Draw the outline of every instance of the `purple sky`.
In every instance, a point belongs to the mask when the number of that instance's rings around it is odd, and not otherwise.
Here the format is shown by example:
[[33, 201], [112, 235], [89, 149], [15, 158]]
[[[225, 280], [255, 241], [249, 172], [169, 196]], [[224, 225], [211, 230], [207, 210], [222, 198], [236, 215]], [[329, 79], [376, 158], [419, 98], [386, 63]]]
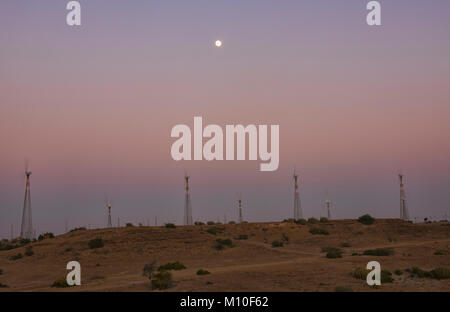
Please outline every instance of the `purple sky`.
[[[419, 218], [450, 214], [450, 2], [445, 0], [421, 1], [408, 0], [382, 1], [382, 27], [369, 27], [365, 22], [367, 1], [304, 0], [278, 1], [253, 0], [125, 1], [112, 0], [82, 1], [82, 27], [70, 27], [65, 24], [67, 1], [55, 0], [37, 1], [1, 0], [0, 8], [0, 237], [9, 237], [10, 223], [18, 234], [25, 183], [24, 160], [29, 158], [34, 226], [38, 232], [64, 232], [64, 221], [69, 218], [69, 226], [104, 226], [106, 222], [104, 194], [108, 193], [113, 203], [113, 221], [143, 223], [157, 215], [159, 222], [181, 222], [183, 214], [183, 169], [191, 174], [193, 215], [195, 220], [237, 219], [236, 194], [242, 193], [245, 220], [254, 221], [282, 220], [293, 215], [293, 195], [292, 172], [295, 165], [301, 177], [302, 206], [305, 217], [320, 216], [326, 193], [333, 203], [332, 215], [337, 218], [354, 218], [366, 213], [379, 217], [399, 217], [398, 170], [404, 173], [411, 216]], [[170, 155], [170, 129], [177, 124], [193, 125], [193, 116], [202, 116], [205, 124], [280, 124], [280, 168], [274, 172], [259, 172], [259, 161], [174, 162]], [[213, 47], [216, 39], [223, 40], [223, 48]]]

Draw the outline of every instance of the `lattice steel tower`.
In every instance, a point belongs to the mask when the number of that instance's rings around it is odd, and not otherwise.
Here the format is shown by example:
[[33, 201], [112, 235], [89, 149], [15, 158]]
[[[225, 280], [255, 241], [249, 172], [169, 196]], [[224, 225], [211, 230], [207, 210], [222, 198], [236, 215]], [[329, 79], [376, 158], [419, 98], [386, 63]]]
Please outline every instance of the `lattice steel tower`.
[[331, 202], [330, 200], [326, 200], [325, 203], [325, 208], [327, 213], [327, 217], [330, 221], [331, 219]]
[[185, 172], [185, 195], [184, 214], [184, 225], [191, 225], [193, 224], [192, 211], [190, 195], [189, 182], [189, 178], [190, 178]]
[[107, 206], [108, 217], [107, 224], [107, 228], [112, 228], [112, 226], [111, 211], [112, 205], [110, 201], [109, 202], [108, 196], [106, 196], [105, 200], [106, 208]]
[[404, 220], [408, 220], [410, 219], [409, 212], [407, 207], [407, 203], [406, 194], [403, 182], [403, 175], [401, 174], [399, 174], [400, 186], [400, 218]]
[[27, 170], [25, 171], [26, 177], [26, 186], [22, 217], [21, 230], [20, 236], [23, 238], [29, 239], [33, 239], [34, 237], [34, 233], [32, 223], [31, 197], [30, 192], [30, 177], [32, 173]]
[[242, 223], [243, 222], [242, 207], [242, 201], [241, 196], [239, 196], [238, 201], [238, 211], [239, 223]]
[[300, 198], [299, 194], [298, 177], [294, 169], [294, 171], [293, 177], [295, 184], [294, 203], [294, 220], [298, 220], [302, 218], [302, 214]]

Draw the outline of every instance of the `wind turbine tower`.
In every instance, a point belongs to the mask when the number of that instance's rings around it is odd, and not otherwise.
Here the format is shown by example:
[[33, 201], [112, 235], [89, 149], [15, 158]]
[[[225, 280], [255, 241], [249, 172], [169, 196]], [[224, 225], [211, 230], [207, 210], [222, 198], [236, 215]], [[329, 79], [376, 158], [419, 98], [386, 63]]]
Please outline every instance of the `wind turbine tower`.
[[400, 186], [400, 217], [401, 219], [406, 221], [410, 219], [409, 212], [407, 207], [407, 203], [406, 194], [403, 182], [403, 175], [401, 174], [399, 174]]
[[184, 214], [184, 225], [191, 225], [193, 224], [192, 217], [192, 211], [190, 195], [189, 182], [189, 177], [186, 172], [185, 174], [185, 195]]
[[32, 173], [32, 172], [28, 171], [26, 167], [25, 173], [26, 177], [26, 186], [22, 218], [21, 231], [20, 236], [23, 238], [29, 239], [33, 239], [34, 237], [34, 233], [32, 223], [31, 197], [30, 190], [30, 177]]
[[331, 202], [330, 200], [326, 200], [325, 202], [325, 206], [327, 213], [327, 217], [329, 221], [331, 218]]
[[108, 211], [108, 219], [107, 228], [112, 228], [112, 227], [111, 210], [112, 206], [108, 199], [107, 198], [106, 203]]
[[243, 222], [242, 207], [242, 201], [241, 196], [239, 196], [238, 201], [238, 209], [239, 219], [239, 223], [242, 223]]
[[300, 198], [299, 194], [298, 177], [294, 169], [294, 172], [293, 177], [295, 185], [294, 202], [294, 220], [298, 220], [302, 218], [302, 214]]

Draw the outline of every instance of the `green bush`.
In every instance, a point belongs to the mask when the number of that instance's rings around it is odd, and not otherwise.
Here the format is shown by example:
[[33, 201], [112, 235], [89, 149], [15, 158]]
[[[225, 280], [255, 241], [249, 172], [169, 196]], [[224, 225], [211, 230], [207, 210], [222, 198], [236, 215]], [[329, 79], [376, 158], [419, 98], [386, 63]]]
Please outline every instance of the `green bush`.
[[104, 243], [102, 239], [103, 238], [97, 238], [90, 240], [88, 243], [90, 249], [93, 249], [100, 248], [104, 247]]
[[236, 224], [236, 222], [234, 221], [229, 221], [228, 224]]
[[39, 234], [38, 241], [39, 241], [49, 238], [53, 238], [55, 237], [53, 233], [49, 232], [45, 233], [44, 233], [40, 235]]
[[314, 227], [310, 229], [309, 232], [314, 235], [329, 235], [329, 234], [328, 230], [320, 228]]
[[229, 247], [229, 248], [233, 247], [233, 243], [231, 239], [217, 239], [216, 242], [215, 247], [217, 250], [221, 250], [225, 248], [225, 247]]
[[3, 273], [3, 270], [1, 268], [0, 270], [0, 275], [4, 274]]
[[382, 284], [387, 283], [391, 283], [393, 282], [392, 273], [390, 271], [386, 270], [381, 270], [381, 282]]
[[29, 247], [26, 247], [25, 251], [24, 255], [25, 253], [25, 256], [30, 256], [34, 255], [34, 252], [32, 246], [27, 246]]
[[310, 218], [306, 221], [311, 224], [315, 224], [319, 222], [316, 218], [312, 217], [313, 218]]
[[9, 259], [15, 261], [13, 260], [17, 260], [23, 258], [23, 255], [20, 253], [17, 254], [9, 257]]
[[242, 234], [238, 236], [237, 239], [240, 240], [247, 240], [248, 239], [248, 235], [246, 234]]
[[335, 258], [342, 258], [342, 253], [344, 252], [340, 249], [335, 247], [325, 247], [321, 249], [323, 250], [322, 251], [327, 253], [326, 256], [328, 258], [334, 259]]
[[414, 277], [424, 278], [427, 277], [431, 277], [430, 272], [423, 270], [418, 267], [412, 267], [411, 272], [411, 276]]
[[281, 241], [276, 240], [272, 242], [272, 247], [276, 248], [279, 247], [283, 247], [284, 243]]
[[345, 242], [341, 244], [341, 247], [351, 247], [351, 244], [350, 244], [346, 242]]
[[374, 223], [375, 222], [375, 218], [372, 217], [368, 214], [366, 214], [358, 218], [358, 221], [363, 224], [368, 225], [370, 225]]
[[284, 223], [293, 223], [296, 221], [294, 219], [290, 218], [286, 219], [285, 219], [281, 222]]
[[307, 224], [307, 221], [304, 219], [299, 219], [295, 221], [296, 224], [305, 225]]
[[320, 220], [320, 222], [328, 222], [329, 221], [328, 218], [324, 217], [321, 217]]
[[444, 250], [438, 250], [433, 254], [436, 255], [450, 255], [450, 251]]
[[77, 231], [86, 230], [86, 227], [77, 227], [79, 228], [75, 228], [69, 231], [69, 232], [73, 232]]
[[370, 270], [365, 269], [360, 267], [359, 267], [355, 269], [353, 273], [353, 277], [357, 278], [358, 279], [364, 280], [366, 279], [368, 274], [369, 274]]
[[172, 275], [170, 272], [166, 271], [159, 271], [158, 273], [153, 276], [155, 277], [151, 280], [152, 288], [153, 289], [161, 289], [159, 290], [167, 289], [172, 286], [173, 282], [172, 281]]
[[0, 284], [0, 288], [9, 288], [9, 286], [5, 284], [1, 283]]
[[394, 275], [395, 274], [399, 276], [403, 274], [403, 271], [399, 269], [398, 269], [394, 271]]
[[186, 266], [180, 262], [178, 261], [174, 262], [168, 263], [164, 265], [158, 267], [158, 271], [164, 271], [175, 270], [179, 270], [186, 269]]
[[223, 229], [222, 229], [218, 227], [215, 226], [211, 227], [206, 230], [209, 234], [216, 235], [219, 233], [223, 232]]
[[58, 278], [51, 286], [51, 287], [60, 288], [65, 288], [70, 286], [67, 283], [66, 276], [65, 276]]
[[200, 269], [197, 271], [197, 275], [206, 275], [210, 274], [210, 272], [206, 270], [202, 269]]
[[353, 292], [352, 288], [349, 286], [336, 286], [335, 288], [335, 292]]
[[133, 227], [135, 226], [131, 223], [126, 223], [126, 227]]
[[284, 233], [282, 233], [282, 241], [288, 243], [289, 241], [289, 237]]
[[166, 223], [165, 226], [166, 228], [170, 228], [171, 229], [176, 228], [176, 225], [172, 223]]
[[208, 220], [207, 225], [213, 225], [216, 223], [213, 221], [209, 221]]
[[450, 277], [450, 268], [446, 267], [439, 267], [435, 269], [430, 271], [431, 278], [438, 279], [438, 280], [445, 279], [449, 279]]
[[377, 256], [390, 256], [394, 254], [394, 250], [391, 248], [379, 248], [375, 249], [365, 250], [363, 253], [363, 255]]
[[193, 224], [197, 226], [205, 225], [205, 223], [203, 222], [197, 221]]

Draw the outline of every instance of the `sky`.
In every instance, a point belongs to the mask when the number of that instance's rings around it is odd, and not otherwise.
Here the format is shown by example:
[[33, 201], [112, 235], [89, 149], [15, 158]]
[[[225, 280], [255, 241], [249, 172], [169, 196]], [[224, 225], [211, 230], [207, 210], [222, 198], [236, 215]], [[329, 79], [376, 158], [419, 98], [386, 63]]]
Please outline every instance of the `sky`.
[[[292, 217], [294, 194], [292, 174], [295, 167], [299, 176], [303, 217], [324, 217], [324, 200], [332, 200], [332, 218], [355, 218], [366, 213], [381, 218], [399, 217], [399, 171], [404, 174], [410, 214], [418, 221], [428, 216], [438, 220], [450, 214], [450, 2], [445, 0], [422, 1], [410, 0], [382, 1], [382, 26], [367, 26], [366, 0], [295, 0], [271, 1], [191, 0], [187, 1], [81, 0], [81, 27], [66, 25], [66, 0], [1, 0], [0, 5], [0, 237], [9, 238], [11, 223], [18, 236], [25, 188], [24, 164], [26, 160], [31, 171], [31, 193], [34, 227], [37, 233], [49, 232], [63, 233], [67, 219], [70, 228], [81, 226], [104, 227], [107, 223], [105, 193], [112, 200], [112, 222], [153, 223], [156, 215], [159, 225], [168, 222], [182, 223], [184, 198], [184, 169], [191, 175], [191, 194], [194, 220], [237, 220], [237, 195], [242, 193], [244, 218], [249, 221], [277, 221]], [[174, 140], [169, 133], [176, 124], [193, 125], [193, 116], [201, 116], [205, 124], [280, 125], [280, 166], [275, 172], [259, 172], [260, 161], [174, 161], [169, 153]], [[223, 47], [214, 47], [215, 40], [222, 40]]]

